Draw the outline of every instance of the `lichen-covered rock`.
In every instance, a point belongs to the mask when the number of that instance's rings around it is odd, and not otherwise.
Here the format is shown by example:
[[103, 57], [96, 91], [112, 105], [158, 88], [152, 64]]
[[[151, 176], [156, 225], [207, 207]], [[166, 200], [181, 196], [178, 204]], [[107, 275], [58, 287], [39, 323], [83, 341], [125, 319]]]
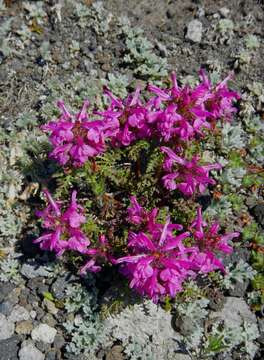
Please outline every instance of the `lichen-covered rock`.
[[187, 30], [186, 38], [196, 43], [197, 43], [201, 42], [202, 36], [202, 31], [203, 27], [202, 23], [198, 20], [195, 19], [188, 23]]
[[30, 314], [27, 309], [19, 305], [16, 305], [13, 309], [8, 319], [12, 322], [16, 322], [25, 321], [30, 319]]
[[34, 345], [33, 343], [29, 341], [25, 341], [24, 343], [23, 341], [21, 348], [19, 352], [19, 359], [22, 360], [44, 360], [45, 356], [45, 355], [40, 352]]
[[0, 314], [0, 340], [4, 340], [10, 338], [14, 333], [14, 323], [10, 321], [2, 314]]
[[0, 343], [0, 360], [17, 360], [17, 355], [19, 347], [18, 346], [19, 340], [18, 336], [13, 336], [10, 338], [5, 340], [1, 340]]
[[52, 344], [56, 335], [57, 331], [56, 329], [46, 324], [41, 324], [32, 330], [31, 335], [32, 339], [36, 341], [42, 341], [43, 343]]
[[33, 325], [31, 321], [29, 320], [23, 320], [25, 321], [18, 322], [15, 329], [16, 333], [19, 334], [27, 335], [30, 334], [33, 328]]

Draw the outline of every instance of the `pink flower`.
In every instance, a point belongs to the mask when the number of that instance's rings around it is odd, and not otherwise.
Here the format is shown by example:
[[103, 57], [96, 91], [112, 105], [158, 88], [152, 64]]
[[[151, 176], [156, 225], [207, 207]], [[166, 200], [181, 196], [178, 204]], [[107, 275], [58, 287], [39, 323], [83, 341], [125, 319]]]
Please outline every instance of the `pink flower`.
[[181, 226], [177, 224], [170, 224], [169, 217], [164, 226], [155, 223], [148, 229], [148, 233], [142, 232], [136, 233], [130, 231], [128, 246], [131, 250], [130, 255], [117, 259], [115, 264], [122, 264], [121, 269], [122, 273], [126, 275], [130, 280], [130, 287], [136, 289], [140, 294], [148, 296], [157, 302], [160, 297], [167, 294], [171, 296], [175, 296], [176, 292], [180, 291], [183, 280], [188, 276], [192, 276], [191, 265], [188, 259], [188, 254], [192, 253], [193, 249], [185, 247], [181, 242], [191, 234], [189, 232], [185, 232], [178, 235], [173, 235], [173, 230]]
[[197, 211], [197, 215], [190, 227], [190, 231], [193, 233], [193, 237], [197, 240], [197, 244], [199, 248], [200, 254], [195, 260], [197, 266], [200, 267], [200, 271], [206, 273], [218, 269], [224, 271], [224, 267], [221, 261], [215, 257], [218, 252], [222, 252], [228, 254], [232, 253], [232, 248], [227, 242], [241, 235], [237, 232], [230, 233], [223, 235], [219, 234], [220, 226], [218, 223], [214, 223], [209, 227], [206, 222], [202, 218], [201, 207], [199, 207]]
[[86, 262], [81, 268], [80, 270], [80, 274], [84, 276], [87, 271], [95, 272], [99, 272], [100, 271], [102, 267], [102, 263], [106, 262], [115, 264], [115, 260], [113, 257], [111, 253], [111, 247], [108, 241], [105, 236], [106, 235], [101, 235], [100, 234], [98, 243], [92, 248], [87, 249], [85, 253], [89, 258]]
[[181, 88], [177, 82], [175, 73], [172, 73], [171, 77], [172, 81], [172, 87], [169, 89], [161, 89], [151, 84], [148, 89], [157, 96], [155, 98], [150, 100], [148, 104], [149, 109], [149, 113], [147, 116], [148, 121], [151, 123], [155, 122], [158, 134], [159, 131], [164, 140], [167, 141], [171, 138], [176, 135], [182, 140], [187, 141], [191, 139], [196, 135], [203, 135], [203, 128], [209, 128], [211, 127], [206, 118], [211, 115], [205, 108], [204, 103], [210, 96], [208, 88], [205, 84], [201, 84], [193, 89], [188, 86]]
[[151, 135], [145, 119], [146, 118], [147, 110], [139, 98], [140, 94], [140, 87], [138, 86], [135, 91], [134, 95], [129, 95], [126, 99], [122, 100], [117, 98], [106, 88], [104, 92], [110, 99], [110, 104], [107, 110], [102, 112], [95, 112], [103, 117], [106, 122], [110, 120], [116, 124], [116, 131], [113, 137], [112, 142], [115, 146], [127, 146], [136, 140], [144, 138], [147, 138]]
[[183, 158], [177, 155], [169, 148], [165, 146], [161, 147], [161, 151], [165, 153], [167, 157], [164, 162], [163, 166], [165, 170], [170, 173], [162, 177], [164, 186], [169, 190], [173, 190], [177, 189], [181, 191], [184, 195], [189, 196], [193, 195], [197, 191], [204, 192], [208, 184], [215, 184], [215, 181], [209, 177], [209, 171], [221, 169], [222, 166], [219, 164], [199, 165], [200, 156], [194, 156], [190, 161]]
[[40, 248], [43, 250], [47, 250], [54, 251], [59, 256], [66, 250], [74, 250], [85, 254], [90, 243], [89, 241], [80, 228], [81, 224], [85, 223], [84, 210], [76, 201], [76, 196], [77, 192], [73, 191], [70, 205], [63, 213], [61, 209], [61, 203], [54, 200], [48, 190], [43, 190], [49, 204], [43, 211], [37, 211], [36, 215], [42, 218], [42, 227], [46, 229], [46, 233], [35, 240], [34, 243], [40, 243]]
[[81, 110], [77, 115], [73, 116], [66, 109], [63, 101], [58, 101], [58, 107], [61, 109], [62, 113], [58, 120], [49, 122], [47, 125], [42, 126], [42, 129], [51, 133], [49, 138], [52, 145], [54, 146], [50, 156], [58, 161], [62, 165], [71, 164], [78, 167], [84, 164], [88, 159], [104, 152], [106, 148], [105, 143], [106, 139], [112, 134], [111, 128], [113, 124], [97, 120], [93, 121], [89, 120], [86, 111], [89, 104], [88, 101], [85, 101]]
[[211, 121], [215, 121], [221, 119], [229, 121], [232, 119], [233, 115], [237, 110], [233, 105], [234, 100], [240, 99], [240, 95], [236, 92], [228, 89], [227, 82], [233, 77], [233, 73], [229, 74], [224, 80], [215, 86], [212, 85], [204, 70], [201, 69], [200, 73], [200, 77], [202, 81], [203, 86], [208, 89], [209, 96], [206, 100], [204, 104], [205, 108], [210, 114], [208, 118]]

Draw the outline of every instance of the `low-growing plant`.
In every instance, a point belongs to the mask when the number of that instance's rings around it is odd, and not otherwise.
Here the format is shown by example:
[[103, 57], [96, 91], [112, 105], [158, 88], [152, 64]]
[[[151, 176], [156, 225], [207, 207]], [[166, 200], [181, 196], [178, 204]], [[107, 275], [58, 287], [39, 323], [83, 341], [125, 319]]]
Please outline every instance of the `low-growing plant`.
[[[164, 89], [151, 84], [143, 97], [139, 84], [125, 99], [117, 98], [108, 88], [104, 87], [104, 94], [109, 100], [106, 108], [94, 109], [88, 113], [89, 102], [85, 101], [79, 113], [72, 115], [67, 109], [63, 101], [57, 101], [61, 113], [57, 120], [53, 120], [42, 126], [42, 130], [48, 133], [52, 149], [49, 156], [61, 165], [62, 171], [54, 176], [52, 185], [62, 197], [56, 200], [47, 188], [43, 190], [48, 206], [36, 214], [42, 219], [42, 226], [45, 230], [44, 234], [35, 240], [43, 250], [54, 251], [59, 257], [64, 253], [76, 255], [76, 265], [83, 260], [80, 272], [84, 276], [87, 271], [98, 272], [105, 266], [118, 266], [122, 274], [129, 280], [131, 288], [157, 302], [169, 296], [174, 297], [180, 291], [185, 280], [195, 278], [198, 273], [206, 274], [215, 270], [225, 271], [219, 253], [232, 253], [229, 241], [239, 236], [238, 232], [224, 234], [217, 222], [207, 223], [203, 218], [201, 207], [197, 203], [197, 196], [216, 185], [213, 174], [222, 169], [222, 164], [205, 162], [201, 155], [202, 144], [219, 132], [219, 122], [230, 122], [236, 110], [233, 103], [240, 95], [229, 89], [227, 83], [231, 76], [216, 85], [211, 83], [205, 72], [201, 71], [199, 84], [194, 87], [187, 85], [180, 87], [173, 72], [170, 86]], [[71, 201], [67, 199], [71, 192]]]

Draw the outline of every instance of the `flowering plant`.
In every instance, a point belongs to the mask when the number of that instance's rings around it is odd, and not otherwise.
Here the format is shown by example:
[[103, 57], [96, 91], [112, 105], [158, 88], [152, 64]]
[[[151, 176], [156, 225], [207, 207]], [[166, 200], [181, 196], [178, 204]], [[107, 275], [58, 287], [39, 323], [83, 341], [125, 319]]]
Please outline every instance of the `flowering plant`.
[[[110, 99], [108, 108], [87, 113], [89, 102], [85, 101], [78, 115], [71, 115], [62, 101], [57, 102], [62, 114], [58, 118], [41, 127], [44, 131], [50, 133], [49, 138], [53, 148], [50, 154], [67, 172], [75, 170], [74, 175], [87, 182], [88, 189], [79, 185], [78, 193], [82, 202], [83, 195], [89, 198], [97, 219], [98, 232], [89, 231], [87, 223], [88, 208], [77, 203], [77, 190], [72, 191], [71, 200], [68, 208], [63, 201], [54, 200], [48, 190], [43, 190], [49, 205], [43, 210], [36, 213], [42, 220], [42, 226], [45, 230], [44, 234], [34, 241], [44, 250], [53, 251], [59, 256], [68, 251], [72, 251], [82, 256], [84, 263], [79, 272], [84, 275], [86, 271], [99, 272], [104, 265], [119, 266], [120, 272], [129, 279], [130, 287], [143, 295], [152, 298], [155, 303], [167, 295], [174, 297], [182, 288], [183, 282], [189, 278], [194, 278], [200, 273], [207, 273], [218, 269], [224, 272], [224, 267], [219, 255], [233, 251], [229, 241], [239, 236], [238, 232], [228, 233], [224, 235], [219, 234], [220, 227], [218, 223], [208, 224], [203, 220], [201, 208], [196, 206], [196, 196], [216, 184], [210, 172], [223, 168], [219, 163], [203, 164], [199, 153], [195, 152], [190, 156], [188, 150], [196, 143], [202, 143], [208, 135], [208, 130], [213, 133], [217, 121], [230, 121], [235, 109], [233, 101], [240, 98], [238, 94], [228, 89], [227, 84], [230, 76], [216, 86], [212, 85], [205, 73], [201, 71], [201, 83], [194, 88], [188, 86], [180, 87], [173, 72], [171, 77], [172, 85], [169, 89], [162, 89], [152, 85], [148, 87], [150, 98], [145, 100], [139, 87], [125, 99], [118, 99], [108, 89], [104, 89], [104, 94]], [[181, 217], [169, 210], [181, 198], [190, 200], [197, 217], [189, 217], [188, 221], [182, 221]], [[107, 160], [107, 153], [112, 155], [105, 171], [103, 165]], [[88, 186], [97, 188], [92, 195]], [[162, 218], [162, 212], [166, 208], [166, 219]], [[97, 186], [103, 182], [102, 189]], [[125, 205], [130, 199], [130, 206]]]

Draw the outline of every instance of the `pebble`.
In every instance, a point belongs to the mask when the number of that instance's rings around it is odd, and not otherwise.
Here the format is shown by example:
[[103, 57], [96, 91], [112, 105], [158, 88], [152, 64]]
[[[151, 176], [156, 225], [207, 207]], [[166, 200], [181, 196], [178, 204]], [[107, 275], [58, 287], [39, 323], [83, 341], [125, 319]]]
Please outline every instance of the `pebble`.
[[58, 310], [55, 305], [54, 302], [51, 301], [47, 299], [44, 299], [42, 305], [43, 303], [43, 307], [47, 309], [47, 310], [50, 314], [55, 315], [58, 313]]
[[56, 351], [54, 350], [50, 350], [46, 355], [46, 356], [45, 360], [56, 360]]
[[15, 330], [17, 334], [21, 334], [25, 335], [30, 334], [33, 328], [33, 325], [31, 321], [29, 320], [23, 320], [25, 321], [18, 322], [16, 326]]
[[13, 304], [9, 301], [7, 301], [9, 300], [5, 301], [1, 303], [0, 304], [0, 313], [4, 314], [5, 316], [9, 316], [13, 308]]
[[253, 209], [253, 213], [255, 217], [257, 222], [263, 227], [264, 227], [264, 204], [260, 204], [256, 205]]
[[123, 350], [122, 346], [120, 345], [114, 345], [106, 355], [105, 359], [108, 360], [122, 360], [124, 359]]
[[10, 338], [14, 333], [14, 327], [15, 329], [14, 323], [10, 321], [2, 314], [0, 314], [0, 340], [4, 340]]
[[57, 334], [55, 337], [54, 342], [54, 348], [59, 349], [63, 348], [64, 344], [65, 346], [65, 341], [64, 337], [61, 334]]
[[28, 279], [32, 279], [36, 277], [42, 276], [45, 277], [49, 275], [50, 274], [49, 271], [46, 270], [44, 266], [40, 266], [36, 264], [23, 264], [21, 270], [21, 274], [25, 276]]
[[221, 16], [225, 18], [228, 17], [229, 13], [230, 13], [230, 9], [226, 8], [227, 7], [223, 7], [219, 9], [219, 12]]
[[247, 289], [249, 284], [249, 280], [247, 279], [242, 282], [238, 281], [235, 281], [233, 284], [233, 288], [229, 289], [229, 291], [228, 291], [230, 296], [241, 297], [243, 297], [246, 292]]
[[32, 339], [36, 341], [41, 341], [48, 344], [52, 344], [56, 335], [57, 331], [56, 329], [46, 324], [41, 324], [32, 330], [31, 335]]
[[194, 42], [195, 43], [200, 43], [202, 38], [202, 33], [203, 27], [202, 23], [198, 20], [195, 19], [188, 23], [187, 30], [186, 38]]
[[19, 305], [16, 305], [13, 309], [8, 319], [12, 322], [19, 322], [25, 320], [29, 320], [30, 318], [30, 314], [27, 309]]
[[17, 354], [19, 349], [18, 345], [19, 341], [19, 338], [16, 336], [14, 336], [10, 338], [5, 340], [0, 341], [0, 360], [16, 360], [18, 359]]
[[28, 341], [24, 341], [19, 352], [19, 359], [22, 360], [43, 360], [45, 359], [45, 355], [40, 352], [34, 345], [33, 343]]
[[59, 300], [63, 299], [63, 298], [65, 295], [65, 289], [67, 286], [67, 282], [69, 275], [66, 274], [64, 277], [60, 277], [53, 283], [51, 287], [51, 291], [55, 298]]
[[258, 324], [260, 335], [258, 339], [258, 342], [264, 345], [264, 318], [260, 319], [258, 319]]
[[6, 301], [6, 298], [11, 292], [14, 288], [14, 285], [10, 283], [4, 283], [0, 282], [0, 302], [4, 301], [5, 299]]

